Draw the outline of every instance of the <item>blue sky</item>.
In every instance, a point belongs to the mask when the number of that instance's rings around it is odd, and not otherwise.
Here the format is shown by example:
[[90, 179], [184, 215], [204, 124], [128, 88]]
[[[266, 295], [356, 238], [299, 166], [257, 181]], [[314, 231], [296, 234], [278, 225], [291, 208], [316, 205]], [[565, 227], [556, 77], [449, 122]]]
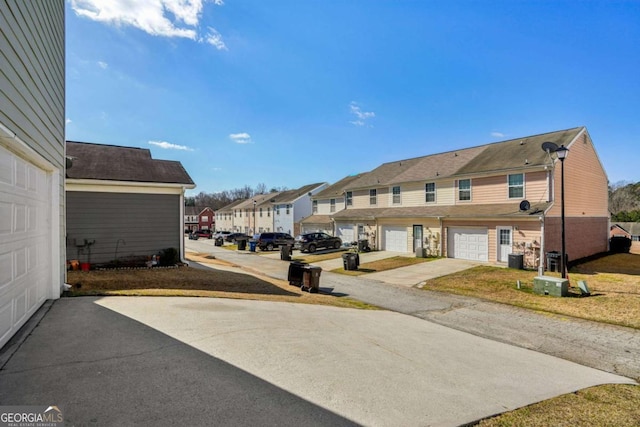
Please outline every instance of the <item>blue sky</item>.
[[198, 186], [191, 194], [258, 186], [295, 188], [314, 182], [335, 182], [350, 174], [371, 170], [381, 163], [579, 126], [587, 127], [611, 182], [640, 182], [640, 1], [513, 1], [255, 0], [72, 0], [67, 2], [66, 28], [67, 34], [66, 135], [69, 140], [149, 148], [155, 158], [181, 161]]

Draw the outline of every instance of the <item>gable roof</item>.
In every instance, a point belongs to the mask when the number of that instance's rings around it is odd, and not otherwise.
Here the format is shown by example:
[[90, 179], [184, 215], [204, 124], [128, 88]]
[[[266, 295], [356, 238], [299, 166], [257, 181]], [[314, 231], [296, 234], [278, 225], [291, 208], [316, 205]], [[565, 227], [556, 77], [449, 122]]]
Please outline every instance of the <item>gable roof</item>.
[[232, 202], [227, 205], [222, 207], [217, 210], [217, 213], [221, 213], [223, 212], [230, 211], [234, 208], [238, 206], [240, 204], [246, 201], [246, 199], [239, 199]]
[[611, 225], [617, 226], [630, 234], [630, 235], [635, 236], [640, 236], [640, 222], [616, 222]]
[[361, 178], [366, 174], [364, 172], [359, 174], [351, 175], [346, 177], [331, 185], [319, 192], [312, 196], [312, 199], [329, 199], [338, 197], [342, 196], [346, 188], [348, 188], [352, 182]]
[[294, 190], [290, 190], [281, 192], [276, 195], [271, 201], [274, 203], [279, 204], [293, 202], [299, 198], [311, 192], [315, 189], [323, 185], [325, 183], [316, 183], [314, 184], [309, 184]]
[[180, 184], [194, 189], [195, 184], [180, 162], [174, 161], [152, 159], [150, 150], [140, 148], [80, 142], [66, 141], [66, 155], [72, 159], [72, 166], [66, 169], [66, 177], [70, 179], [85, 179], [115, 181], [155, 183]]
[[549, 155], [542, 150], [542, 142], [552, 141], [558, 145], [568, 146], [585, 128], [581, 127], [569, 129], [493, 143], [414, 158], [385, 163], [350, 183], [349, 189], [366, 188], [448, 177], [527, 168], [539, 168], [549, 164]]
[[277, 192], [265, 194], [258, 194], [251, 198], [242, 200], [242, 202], [234, 206], [234, 208], [244, 209], [249, 208], [253, 208], [253, 201], [255, 200], [257, 206], [270, 203], [272, 199], [276, 197], [276, 196], [281, 193]]

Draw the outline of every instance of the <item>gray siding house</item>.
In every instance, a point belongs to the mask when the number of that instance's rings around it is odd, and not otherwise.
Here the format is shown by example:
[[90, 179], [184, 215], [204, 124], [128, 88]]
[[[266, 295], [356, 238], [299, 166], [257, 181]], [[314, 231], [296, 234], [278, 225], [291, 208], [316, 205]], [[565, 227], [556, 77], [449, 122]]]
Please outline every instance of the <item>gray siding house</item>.
[[0, 126], [0, 347], [2, 347], [46, 300], [59, 298], [65, 277], [64, 216], [64, 200], [65, 65], [64, 0], [40, 2], [5, 0], [0, 3]]
[[148, 149], [67, 141], [67, 155], [72, 161], [66, 172], [67, 258], [95, 264], [101, 264], [133, 257], [151, 256], [169, 248], [176, 248], [184, 260], [184, 190], [195, 188], [193, 181], [179, 162], [153, 159]]

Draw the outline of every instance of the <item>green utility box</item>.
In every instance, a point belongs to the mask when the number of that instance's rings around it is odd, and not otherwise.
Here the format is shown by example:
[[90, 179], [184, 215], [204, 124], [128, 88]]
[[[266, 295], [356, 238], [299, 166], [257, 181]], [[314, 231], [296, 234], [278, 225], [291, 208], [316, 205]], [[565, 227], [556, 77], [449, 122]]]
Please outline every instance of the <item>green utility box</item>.
[[568, 287], [569, 283], [567, 279], [565, 279], [547, 276], [535, 276], [533, 283], [533, 292], [537, 294], [555, 296], [560, 297], [564, 297], [568, 296]]

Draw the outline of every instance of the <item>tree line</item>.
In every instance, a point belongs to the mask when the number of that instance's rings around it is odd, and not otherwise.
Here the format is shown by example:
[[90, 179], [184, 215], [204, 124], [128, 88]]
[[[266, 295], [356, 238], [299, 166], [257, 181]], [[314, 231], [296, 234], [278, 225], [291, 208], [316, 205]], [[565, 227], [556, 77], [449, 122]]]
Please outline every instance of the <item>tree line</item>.
[[612, 215], [610, 220], [617, 222], [640, 222], [640, 182], [636, 183], [626, 183], [622, 182], [609, 186], [609, 209]]
[[185, 197], [185, 206], [210, 207], [215, 211], [237, 200], [245, 200], [253, 197], [257, 195], [266, 194], [277, 192], [285, 191], [289, 188], [283, 187], [275, 187], [268, 189], [264, 183], [260, 183], [254, 188], [247, 185], [243, 187], [230, 190], [225, 190], [214, 193], [201, 192], [194, 196], [189, 196]]

